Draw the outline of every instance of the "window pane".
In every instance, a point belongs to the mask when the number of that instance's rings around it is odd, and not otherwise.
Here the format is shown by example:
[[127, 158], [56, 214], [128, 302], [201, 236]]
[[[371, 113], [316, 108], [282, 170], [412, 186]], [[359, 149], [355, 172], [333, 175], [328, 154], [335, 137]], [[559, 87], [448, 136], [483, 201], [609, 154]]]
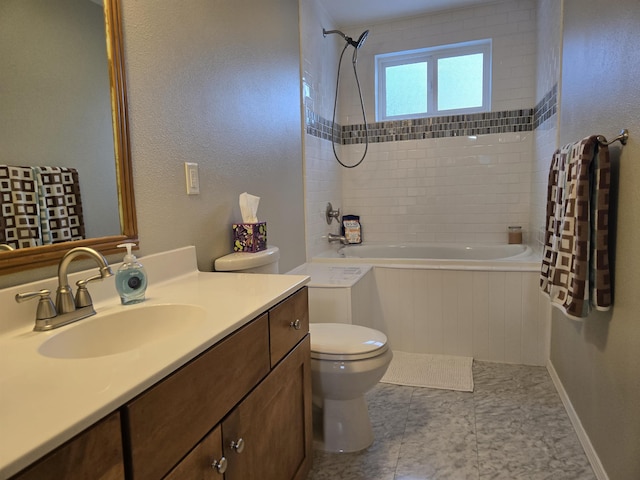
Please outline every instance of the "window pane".
[[437, 93], [438, 103], [438, 110], [447, 110], [465, 108], [481, 107], [483, 98], [483, 53], [453, 57], [438, 59], [438, 89]]
[[386, 103], [386, 115], [389, 116], [419, 114], [418, 113], [427, 113], [427, 62], [414, 63], [387, 67], [385, 69]]

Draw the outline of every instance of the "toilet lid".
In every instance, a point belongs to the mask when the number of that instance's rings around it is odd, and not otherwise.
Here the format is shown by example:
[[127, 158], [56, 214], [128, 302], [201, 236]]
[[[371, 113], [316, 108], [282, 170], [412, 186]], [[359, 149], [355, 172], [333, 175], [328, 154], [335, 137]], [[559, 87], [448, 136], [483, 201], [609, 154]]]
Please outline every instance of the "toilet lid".
[[361, 359], [370, 358], [381, 354], [387, 350], [387, 338], [385, 334], [373, 329], [357, 325], [333, 323], [311, 323], [309, 327], [311, 336], [311, 358], [342, 359]]

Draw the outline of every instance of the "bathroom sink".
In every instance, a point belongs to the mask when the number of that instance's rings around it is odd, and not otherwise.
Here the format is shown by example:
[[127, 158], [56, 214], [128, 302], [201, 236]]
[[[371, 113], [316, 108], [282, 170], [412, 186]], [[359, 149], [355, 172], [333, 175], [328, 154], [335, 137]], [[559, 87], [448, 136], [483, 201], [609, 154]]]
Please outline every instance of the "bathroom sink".
[[183, 304], [162, 304], [137, 307], [83, 320], [52, 336], [39, 347], [38, 352], [47, 357], [72, 359], [77, 358], [91, 358], [117, 354], [136, 349], [143, 345], [181, 333], [204, 321], [206, 312], [202, 307]]

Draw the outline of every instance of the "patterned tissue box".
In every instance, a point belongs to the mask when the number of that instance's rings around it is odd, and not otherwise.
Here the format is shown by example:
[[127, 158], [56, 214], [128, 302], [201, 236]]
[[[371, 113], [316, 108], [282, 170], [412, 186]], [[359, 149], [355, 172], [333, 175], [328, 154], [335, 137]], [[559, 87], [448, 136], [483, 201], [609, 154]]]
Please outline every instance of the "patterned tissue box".
[[266, 222], [259, 222], [257, 223], [243, 223], [233, 224], [234, 242], [233, 250], [236, 252], [256, 252], [264, 250], [267, 248], [267, 231]]

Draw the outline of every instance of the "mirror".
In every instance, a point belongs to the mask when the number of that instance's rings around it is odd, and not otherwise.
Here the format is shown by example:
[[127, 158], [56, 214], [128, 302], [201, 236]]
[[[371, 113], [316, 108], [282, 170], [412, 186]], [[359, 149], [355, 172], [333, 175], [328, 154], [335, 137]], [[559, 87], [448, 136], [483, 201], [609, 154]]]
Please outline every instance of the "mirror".
[[[98, 147], [91, 145], [86, 147], [107, 151], [109, 155], [100, 157], [96, 154], [85, 157], [98, 158], [101, 163], [100, 170], [96, 166], [88, 168], [88, 161], [78, 170], [80, 175], [84, 175], [95, 181], [101, 181], [106, 177], [113, 177], [115, 185], [106, 185], [104, 189], [112, 191], [114, 197], [111, 210], [117, 209], [118, 213], [108, 212], [120, 223], [103, 232], [99, 228], [92, 230], [97, 233], [93, 238], [0, 252], [0, 274], [10, 273], [57, 263], [65, 252], [76, 246], [91, 246], [105, 255], [119, 253], [118, 244], [127, 241], [137, 242], [137, 230], [128, 126], [126, 80], [124, 65], [120, 5], [120, 0], [104, 0], [104, 22], [106, 34], [106, 55], [108, 70], [109, 95], [104, 103], [110, 102], [111, 124], [102, 129], [109, 131], [108, 137], [113, 139], [113, 145]], [[60, 108], [59, 113], [51, 118], [45, 118], [44, 108], [42, 112], [44, 130], [54, 130], [56, 134], [47, 133], [62, 142], [67, 142], [62, 135], [61, 130], [54, 128], [64, 122], [64, 115], [73, 115], [77, 112]], [[61, 17], [61, 4], [87, 0], [72, 0], [61, 2], [50, 2], [45, 0], [36, 2], [49, 10], [46, 13], [48, 21], [52, 16]], [[74, 82], [85, 74], [86, 60], [80, 68], [65, 68], [61, 69], [68, 77], [61, 82]], [[104, 165], [111, 162], [116, 166], [112, 173], [102, 174]], [[40, 41], [41, 47], [45, 55], [50, 55], [50, 42]], [[83, 192], [83, 207], [86, 202], [85, 195], [93, 195], [96, 188], [92, 187]], [[22, 0], [0, 0], [1, 5], [4, 1], [8, 4], [22, 4]], [[108, 201], [94, 200], [93, 204], [108, 204]], [[44, 98], [47, 89], [41, 87], [39, 93]], [[86, 136], [79, 134], [77, 141], [86, 141]], [[75, 43], [85, 43], [85, 36]], [[31, 138], [32, 143], [37, 144], [40, 140]], [[99, 10], [100, 6], [89, 4]], [[100, 0], [91, 0], [100, 4]], [[1, 160], [0, 163], [12, 163]]]

